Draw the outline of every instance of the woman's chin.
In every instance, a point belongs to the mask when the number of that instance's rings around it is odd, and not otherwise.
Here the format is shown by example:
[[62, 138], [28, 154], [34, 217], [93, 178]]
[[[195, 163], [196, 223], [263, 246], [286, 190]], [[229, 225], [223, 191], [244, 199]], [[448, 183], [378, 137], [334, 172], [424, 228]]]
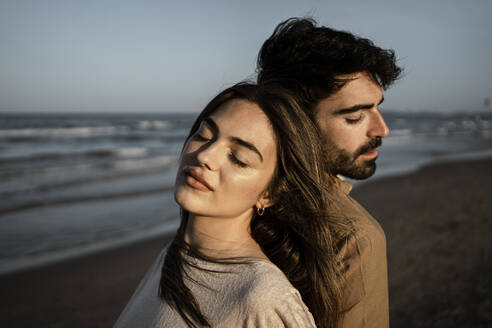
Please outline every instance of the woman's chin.
[[174, 193], [174, 198], [177, 204], [183, 209], [188, 211], [187, 205], [189, 196], [187, 195], [186, 191], [182, 190], [184, 188], [176, 187]]
[[175, 189], [174, 196], [176, 202], [182, 209], [187, 211], [191, 213], [197, 213], [202, 212], [207, 205], [209, 200], [201, 199], [201, 195], [194, 192], [192, 188], [185, 186], [179, 186]]

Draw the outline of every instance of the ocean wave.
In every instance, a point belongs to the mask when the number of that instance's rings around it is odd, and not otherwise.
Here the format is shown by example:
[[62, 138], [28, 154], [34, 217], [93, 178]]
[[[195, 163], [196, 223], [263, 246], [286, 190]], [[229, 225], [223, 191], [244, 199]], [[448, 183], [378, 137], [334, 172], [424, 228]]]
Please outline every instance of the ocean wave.
[[148, 155], [152, 150], [148, 147], [126, 147], [128, 148], [106, 149], [94, 149], [83, 151], [78, 151], [72, 152], [68, 151], [64, 152], [42, 152], [21, 156], [16, 156], [0, 158], [0, 165], [11, 165], [22, 164], [32, 162], [48, 161], [63, 160], [69, 158], [73, 159], [76, 158], [108, 158], [112, 157], [129, 158], [140, 157]]
[[479, 127], [471, 121], [464, 121], [460, 125], [450, 122], [441, 126], [438, 126], [431, 130], [425, 130], [419, 129], [415, 130], [409, 129], [391, 129], [389, 136], [385, 138], [385, 141], [396, 142], [413, 138], [423, 138], [439, 136], [440, 137], [466, 135], [479, 135], [486, 137], [490, 135], [490, 131], [485, 123]]
[[16, 129], [0, 130], [0, 139], [29, 139], [42, 138], [77, 137], [109, 136], [128, 132], [130, 127], [124, 126], [101, 126], [99, 127], [83, 127], [61, 128], [38, 128]]
[[85, 163], [73, 165], [41, 168], [33, 168], [14, 170], [15, 171], [0, 172], [0, 178], [11, 178], [26, 175], [41, 175], [58, 174], [70, 172], [80, 172], [96, 170], [111, 170], [122, 171], [142, 169], [147, 169], [159, 167], [164, 167], [173, 163], [177, 160], [177, 156], [167, 155], [162, 155], [143, 159], [125, 160], [97, 163]]
[[167, 130], [173, 127], [172, 123], [168, 121], [156, 120], [143, 120], [138, 122], [137, 126], [141, 129], [146, 130]]
[[388, 137], [388, 138], [399, 137], [404, 137], [409, 136], [413, 134], [413, 131], [410, 129], [392, 129], [391, 131], [390, 129], [390, 134]]
[[[49, 176], [44, 179], [40, 179], [36, 182], [32, 181], [27, 183], [16, 178], [17, 183], [13, 183], [14, 180], [0, 184], [0, 198], [7, 204], [19, 199], [25, 199], [39, 196], [44, 198], [48, 193], [57, 192], [61, 192], [66, 196], [65, 190], [77, 188], [101, 183], [104, 184], [112, 183], [112, 184], [133, 179], [145, 179], [145, 177], [152, 177], [150, 185], [155, 181], [159, 180], [164, 177], [168, 176], [169, 172], [174, 172], [174, 165], [167, 165], [143, 170], [106, 172], [102, 172], [78, 175], [66, 175], [62, 180], [52, 179]], [[101, 191], [101, 189], [96, 190]]]
[[114, 157], [129, 158], [140, 157], [145, 156], [149, 154], [151, 150], [149, 147], [126, 147], [128, 148], [106, 149], [98, 149], [90, 150], [82, 152], [59, 154], [62, 155], [58, 158], [69, 156], [77, 155], [81, 157], [98, 158]]
[[174, 162], [177, 157], [175, 156], [163, 155], [165, 156], [161, 156], [150, 158], [134, 160], [127, 160], [117, 161], [105, 164], [104, 163], [104, 167], [117, 169], [118, 170], [124, 170], [139, 169], [146, 168], [157, 167], [170, 164]]
[[166, 186], [151, 188], [140, 190], [134, 190], [123, 192], [84, 195], [61, 198], [43, 199], [33, 200], [16, 204], [7, 204], [0, 206], [0, 215], [19, 211], [48, 206], [53, 206], [71, 204], [86, 202], [101, 201], [114, 199], [127, 198], [162, 193], [171, 192], [175, 189], [173, 185], [171, 186]]
[[110, 155], [115, 155], [119, 157], [139, 157], [147, 155], [150, 151], [151, 150], [147, 147], [132, 147], [128, 148], [122, 148], [114, 150], [109, 151]]

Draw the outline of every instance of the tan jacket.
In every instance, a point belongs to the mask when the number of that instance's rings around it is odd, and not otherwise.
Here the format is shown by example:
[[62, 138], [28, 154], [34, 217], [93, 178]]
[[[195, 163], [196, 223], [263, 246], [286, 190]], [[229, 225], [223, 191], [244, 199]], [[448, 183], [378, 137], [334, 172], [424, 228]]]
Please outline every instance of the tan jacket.
[[388, 284], [387, 267], [386, 239], [384, 232], [378, 223], [359, 203], [349, 196], [351, 184], [337, 179], [338, 188], [336, 200], [344, 216], [354, 220], [355, 232], [346, 242], [341, 249], [339, 256], [346, 270], [345, 275], [345, 285], [343, 289], [343, 299], [344, 317], [339, 327], [349, 328], [356, 327], [365, 327], [384, 328], [389, 326]]

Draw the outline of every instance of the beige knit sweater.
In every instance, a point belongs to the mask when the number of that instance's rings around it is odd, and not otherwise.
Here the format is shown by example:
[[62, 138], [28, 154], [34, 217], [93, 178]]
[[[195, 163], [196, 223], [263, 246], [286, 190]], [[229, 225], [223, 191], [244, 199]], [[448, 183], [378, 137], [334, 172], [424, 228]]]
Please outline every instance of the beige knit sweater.
[[[188, 257], [202, 268], [221, 272], [215, 272], [205, 271], [194, 268], [188, 268], [190, 276], [198, 281], [206, 284], [210, 289], [191, 282], [187, 283], [212, 327], [242, 327], [246, 328], [253, 327], [315, 327], [313, 317], [303, 302], [299, 293], [290, 283], [283, 273], [273, 264], [267, 260], [257, 259], [248, 259], [248, 264], [220, 264], [208, 262]], [[161, 268], [165, 254], [165, 249], [159, 256], [142, 281], [116, 323], [116, 328], [135, 327], [188, 327], [180, 315], [158, 297], [158, 291]]]

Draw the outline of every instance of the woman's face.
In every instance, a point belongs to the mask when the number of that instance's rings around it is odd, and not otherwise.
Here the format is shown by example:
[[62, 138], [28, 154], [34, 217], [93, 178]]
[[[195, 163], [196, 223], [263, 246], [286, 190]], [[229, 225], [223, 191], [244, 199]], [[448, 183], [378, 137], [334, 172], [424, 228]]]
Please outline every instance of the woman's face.
[[181, 157], [181, 161], [176, 180], [175, 199], [182, 208], [196, 215], [214, 217], [233, 218], [244, 215], [253, 215], [253, 206], [268, 205], [268, 200], [262, 197], [273, 175], [276, 165], [277, 152], [273, 132], [267, 117], [256, 104], [240, 99], [233, 99], [223, 104], [211, 115], [202, 121], [198, 130], [190, 137], [185, 146]]

